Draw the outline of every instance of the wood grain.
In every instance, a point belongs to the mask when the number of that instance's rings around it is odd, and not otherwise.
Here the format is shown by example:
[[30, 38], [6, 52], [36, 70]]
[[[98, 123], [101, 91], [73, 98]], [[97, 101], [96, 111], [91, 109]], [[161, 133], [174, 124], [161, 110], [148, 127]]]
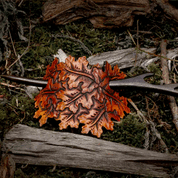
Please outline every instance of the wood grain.
[[[102, 67], [105, 62], [106, 61], [112, 65], [110, 66], [119, 65], [117, 66], [121, 69], [129, 68], [135, 66], [144, 67], [142, 68], [147, 68], [149, 64], [158, 60], [158, 57], [154, 57], [148, 54], [150, 53], [154, 53], [156, 52], [156, 48], [142, 48], [140, 49], [149, 53], [139, 52], [134, 48], [127, 48], [129, 49], [124, 49], [112, 51], [104, 52], [103, 53], [91, 56], [88, 58], [86, 59], [88, 60], [90, 65], [94, 65], [98, 63], [99, 63], [100, 67], [101, 65]], [[137, 62], [135, 59], [136, 53], [137, 55]]]
[[43, 6], [43, 12], [42, 10], [43, 18], [44, 22], [51, 21], [52, 21], [56, 24], [63, 24], [63, 25], [76, 20], [84, 18], [88, 18], [94, 26], [94, 27], [99, 28], [109, 28], [125, 26], [131, 26], [133, 23], [134, 19], [134, 15], [146, 15], [150, 9], [149, 2], [148, 0], [131, 0], [127, 1], [123, 0], [86, 0], [88, 1], [80, 0], [57, 0], [59, 1], [53, 0], [48, 0]]
[[124, 173], [135, 174], [147, 176], [162, 177], [169, 177], [170, 171], [170, 167], [178, 166], [178, 159], [177, 155], [160, 153], [146, 150], [132, 147], [117, 143], [106, 141], [88, 136], [76, 134], [52, 131], [29, 127], [29, 126], [18, 124], [13, 127], [6, 135], [3, 143], [3, 147], [4, 151], [8, 150], [10, 154], [16, 163], [26, 164], [41, 165], [56, 165], [64, 167], [68, 167], [88, 169], [110, 171]]

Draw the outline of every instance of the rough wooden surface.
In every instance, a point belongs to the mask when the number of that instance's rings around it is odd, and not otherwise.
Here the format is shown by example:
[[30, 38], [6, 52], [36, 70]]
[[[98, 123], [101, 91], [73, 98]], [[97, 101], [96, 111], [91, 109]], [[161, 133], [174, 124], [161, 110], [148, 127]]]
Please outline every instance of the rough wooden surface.
[[123, 0], [86, 0], [88, 1], [80, 0], [57, 0], [59, 1], [53, 0], [49, 0], [44, 4], [43, 9], [43, 19], [45, 22], [51, 20], [56, 24], [64, 24], [83, 18], [88, 18], [94, 26], [95, 27], [104, 28], [102, 27], [108, 28], [126, 26], [131, 26], [134, 20], [134, 15], [146, 15], [148, 12], [150, 7], [149, 6], [149, 1], [147, 0], [131, 0], [127, 1]]
[[[112, 68], [114, 65], [118, 65], [119, 68], [122, 69], [128, 68], [136, 66], [144, 68], [146, 70], [148, 70], [148, 66], [152, 63], [160, 59], [159, 58], [158, 56], [151, 55], [156, 53], [156, 48], [141, 48], [141, 50], [136, 50], [136, 48], [129, 48], [127, 49], [118, 49], [114, 51], [110, 51], [88, 57], [87, 60], [88, 60], [90, 65], [94, 65], [98, 63], [102, 66], [103, 66], [104, 62], [107, 61], [111, 64]], [[167, 57], [172, 60], [176, 58], [178, 55], [178, 48], [174, 48], [176, 49], [171, 49], [167, 50]], [[137, 53], [137, 57], [136, 59], [136, 55]]]
[[[124, 49], [106, 52], [99, 54], [91, 56], [88, 58], [86, 59], [89, 61], [90, 65], [93, 65], [99, 63], [102, 67], [105, 61], [106, 61], [112, 65], [110, 66], [119, 65], [117, 66], [121, 69], [137, 66], [145, 68], [149, 66], [148, 65], [157, 60], [158, 60], [158, 57], [152, 56], [148, 54], [149, 53], [154, 53], [156, 52], [156, 48], [140, 48], [143, 50], [147, 52], [149, 52], [147, 53], [143, 52], [140, 52], [138, 51], [134, 48], [127, 48], [129, 49]], [[137, 61], [136, 58], [136, 53], [137, 55]]]
[[48, 0], [43, 6], [43, 12], [42, 10], [43, 18], [44, 22], [48, 21], [52, 21], [56, 24], [66, 24], [73, 21], [80, 19], [85, 18], [89, 19], [92, 24], [97, 28], [109, 28], [127, 26], [132, 26], [134, 19], [134, 15], [146, 15], [149, 13], [155, 13], [154, 11], [152, 12], [150, 11], [157, 5], [162, 8], [168, 19], [172, 19], [178, 22], [178, 11], [177, 7], [173, 5], [174, 0], [170, 2], [167, 0], [156, 0], [152, 1], [144, 0], [126, 0], [128, 1], [122, 0], [86, 0], [88, 1], [80, 0]]
[[170, 2], [167, 0], [155, 0], [158, 5], [162, 8], [164, 12], [169, 18], [170, 19], [174, 19], [177, 23], [178, 21], [178, 11], [177, 7], [173, 5], [173, 4], [177, 5], [177, 1], [175, 0], [173, 2], [173, 0]]
[[137, 148], [127, 146], [122, 144], [106, 141], [88, 136], [69, 133], [59, 132], [52, 131], [29, 127], [24, 125], [18, 124], [13, 127], [6, 135], [3, 143], [3, 147], [4, 151], [8, 151], [16, 163], [28, 164], [41, 165], [56, 165], [64, 167], [69, 167], [89, 169], [109, 171], [141, 175], [159, 177], [169, 177], [170, 171], [170, 167], [178, 166], [178, 156], [171, 154], [167, 154], [155, 152]]

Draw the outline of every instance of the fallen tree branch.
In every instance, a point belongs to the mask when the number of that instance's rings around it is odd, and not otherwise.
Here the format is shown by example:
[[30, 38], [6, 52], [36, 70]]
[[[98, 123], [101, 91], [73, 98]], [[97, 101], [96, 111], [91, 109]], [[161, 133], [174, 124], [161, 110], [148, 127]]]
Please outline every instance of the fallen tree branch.
[[8, 153], [13, 159], [16, 163], [38, 165], [54, 166], [80, 168], [87, 169], [100, 170], [124, 173], [135, 174], [147, 176], [160, 177], [170, 177], [171, 171], [169, 171], [178, 165], [178, 156], [171, 154], [161, 153], [138, 148], [136, 148], [121, 144], [107, 141], [87, 136], [76, 134], [62, 132], [58, 132], [40, 129], [18, 124], [13, 127], [5, 136], [3, 144], [3, 151]]
[[132, 25], [134, 21], [134, 16], [137, 15], [146, 15], [150, 10], [150, 4], [148, 0], [131, 0], [127, 1], [119, 0], [99, 0], [101, 1], [95, 0], [89, 0], [85, 1], [81, 0], [75, 0], [69, 1], [63, 0], [57, 1], [53, 0], [49, 0], [44, 3], [42, 10], [43, 20], [44, 22], [51, 21], [56, 24], [60, 25], [61, 24], [63, 25], [72, 22], [76, 20], [86, 18], [84, 19], [89, 19], [93, 26], [97, 28], [111, 28], [125, 26], [132, 26]]

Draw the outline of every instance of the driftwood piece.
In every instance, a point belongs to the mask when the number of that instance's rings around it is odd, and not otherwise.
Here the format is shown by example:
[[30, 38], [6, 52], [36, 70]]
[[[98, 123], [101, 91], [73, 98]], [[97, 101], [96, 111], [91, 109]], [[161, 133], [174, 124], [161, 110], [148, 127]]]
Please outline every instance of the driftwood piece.
[[94, 27], [98, 28], [104, 28], [102, 27], [108, 28], [126, 26], [132, 26], [134, 19], [134, 15], [146, 15], [150, 9], [148, 0], [131, 0], [127, 1], [123, 0], [86, 0], [88, 1], [80, 0], [70, 0], [72, 1], [61, 0], [55, 1], [57, 0], [48, 0], [43, 6], [43, 12], [42, 10], [43, 18], [44, 22], [51, 20], [56, 24], [63, 24], [63, 25], [81, 18], [88, 18], [94, 26]]
[[[112, 51], [104, 52], [103, 53], [91, 56], [88, 58], [86, 59], [89, 61], [90, 65], [94, 65], [98, 63], [102, 66], [103, 66], [104, 62], [107, 61], [112, 65], [110, 66], [119, 65], [117, 66], [121, 69], [129, 68], [135, 66], [142, 67], [146, 70], [148, 70], [148, 66], [152, 63], [157, 61], [159, 59], [158, 55], [156, 58], [154, 55], [150, 55], [156, 53], [156, 48], [141, 48], [142, 51], [136, 50], [136, 48], [127, 48], [129, 49], [124, 49]], [[172, 60], [176, 60], [175, 59], [178, 55], [178, 48], [174, 48], [176, 49], [171, 49], [167, 51], [167, 57]], [[136, 52], [137, 54], [137, 59], [136, 56]], [[146, 52], [141, 52], [144, 51]]]
[[3, 147], [4, 151], [8, 151], [16, 163], [26, 164], [41, 165], [56, 165], [64, 167], [68, 167], [89, 169], [109, 171], [125, 173], [134, 174], [157, 177], [169, 177], [170, 171], [170, 167], [172, 168], [178, 165], [178, 156], [172, 154], [160, 153], [137, 148], [132, 147], [117, 143], [106, 141], [88, 136], [76, 134], [52, 131], [29, 127], [24, 125], [18, 124], [13, 127], [6, 135], [3, 143]]
[[[106, 52], [99, 54], [91, 56], [87, 59], [89, 61], [90, 65], [93, 65], [99, 63], [102, 67], [105, 61], [106, 61], [112, 65], [110, 66], [119, 65], [117, 66], [121, 69], [137, 66], [145, 68], [150, 64], [155, 61], [158, 60], [158, 57], [154, 57], [148, 54], [149, 53], [155, 53], [156, 52], [156, 48], [149, 48], [151, 49], [144, 48], [140, 48], [143, 50], [147, 52], [149, 52], [147, 53], [137, 51], [135, 48], [130, 48], [126, 49], [118, 50]], [[137, 61], [136, 58], [136, 53], [137, 55]]]

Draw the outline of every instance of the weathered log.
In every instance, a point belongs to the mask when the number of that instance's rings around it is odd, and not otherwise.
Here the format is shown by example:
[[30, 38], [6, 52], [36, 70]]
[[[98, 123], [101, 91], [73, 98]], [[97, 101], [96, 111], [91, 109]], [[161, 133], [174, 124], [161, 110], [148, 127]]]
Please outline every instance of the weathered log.
[[134, 15], [145, 15], [149, 13], [151, 8], [149, 7], [154, 6], [154, 3], [158, 4], [163, 10], [167, 16], [174, 20], [178, 22], [178, 9], [172, 3], [167, 0], [155, 0], [150, 4], [148, 0], [131, 0], [127, 1], [123, 0], [86, 0], [88, 1], [78, 0], [67, 1], [65, 0], [48, 0], [43, 6], [43, 12], [42, 10], [43, 18], [44, 22], [52, 20], [56, 24], [66, 24], [73, 21], [83, 18], [88, 18], [93, 25], [97, 28], [109, 28], [127, 26], [132, 26], [134, 19]]
[[[90, 65], [94, 65], [98, 63], [99, 63], [100, 66], [103, 66], [104, 62], [106, 61], [112, 65], [110, 66], [119, 65], [117, 66], [121, 69], [137, 66], [145, 68], [148, 67], [150, 63], [157, 61], [159, 58], [152, 55], [150, 55], [150, 53], [154, 54], [156, 52], [156, 48], [142, 48], [140, 49], [147, 52], [140, 52], [135, 49], [137, 48], [129, 48], [127, 49], [123, 49], [119, 50], [119, 49], [114, 51], [110, 51], [95, 55], [91, 56], [88, 58], [86, 59], [89, 61]], [[137, 54], [137, 60], [136, 57], [136, 52]]]
[[[124, 49], [112, 51], [104, 52], [103, 53], [91, 56], [88, 58], [86, 59], [88, 60], [90, 65], [94, 65], [98, 63], [101, 65], [99, 66], [103, 66], [104, 62], [106, 61], [110, 63], [112, 67], [115, 65], [119, 65], [117, 66], [121, 69], [129, 68], [135, 66], [141, 67], [145, 69], [146, 70], [148, 70], [148, 66], [159, 59], [159, 57], [154, 55], [156, 51], [156, 48], [142, 48], [139, 50], [138, 50], [135, 48], [127, 48], [129, 49]], [[174, 48], [176, 49], [171, 49], [167, 50], [167, 58], [169, 58], [171, 60], [175, 60], [175, 59], [178, 55], [177, 50], [178, 52], [178, 48]], [[137, 59], [136, 56], [136, 52], [137, 54]]]
[[[114, 51], [110, 51], [101, 53], [99, 54], [93, 55], [87, 58], [87, 61], [88, 59], [90, 65], [94, 65], [98, 64], [102, 67], [106, 60], [112, 67], [116, 65], [118, 65], [119, 68], [122, 69], [130, 68], [135, 66], [142, 67], [147, 70], [148, 70], [148, 66], [152, 63], [157, 61], [160, 58], [157, 56], [151, 54], [155, 54], [156, 50], [156, 48], [141, 48], [141, 50], [137, 50], [136, 48], [129, 48], [127, 49], [118, 49]], [[167, 55], [168, 58], [172, 60], [176, 60], [175, 59], [178, 55], [177, 53], [178, 49], [178, 48], [174, 48], [176, 49], [172, 49], [168, 50]], [[59, 60], [59, 62], [65, 62], [65, 60], [67, 57], [67, 56], [62, 49], [59, 49], [58, 52], [54, 57], [57, 57]], [[137, 59], [136, 56], [136, 52], [137, 54]]]
[[74, 0], [70, 1], [62, 0], [55, 1], [57, 0], [49, 0], [44, 4], [42, 13], [43, 15], [43, 19], [45, 22], [51, 20], [56, 24], [63, 24], [63, 25], [81, 18], [88, 18], [94, 26], [94, 27], [98, 28], [104, 28], [102, 27], [108, 28], [126, 26], [131, 26], [133, 23], [134, 19], [134, 15], [146, 15], [150, 9], [148, 0], [131, 0], [127, 1], [123, 0], [89, 0], [85, 1], [81, 0]]
[[18, 124], [13, 127], [6, 135], [3, 143], [3, 147], [4, 151], [8, 151], [16, 163], [26, 164], [41, 165], [56, 165], [64, 167], [68, 167], [88, 169], [100, 170], [117, 172], [149, 176], [160, 177], [169, 177], [170, 171], [170, 167], [178, 166], [178, 156], [172, 154], [160, 153], [137, 148], [132, 147], [117, 143], [106, 141], [88, 136], [76, 134], [52, 131], [29, 127], [24, 125]]

